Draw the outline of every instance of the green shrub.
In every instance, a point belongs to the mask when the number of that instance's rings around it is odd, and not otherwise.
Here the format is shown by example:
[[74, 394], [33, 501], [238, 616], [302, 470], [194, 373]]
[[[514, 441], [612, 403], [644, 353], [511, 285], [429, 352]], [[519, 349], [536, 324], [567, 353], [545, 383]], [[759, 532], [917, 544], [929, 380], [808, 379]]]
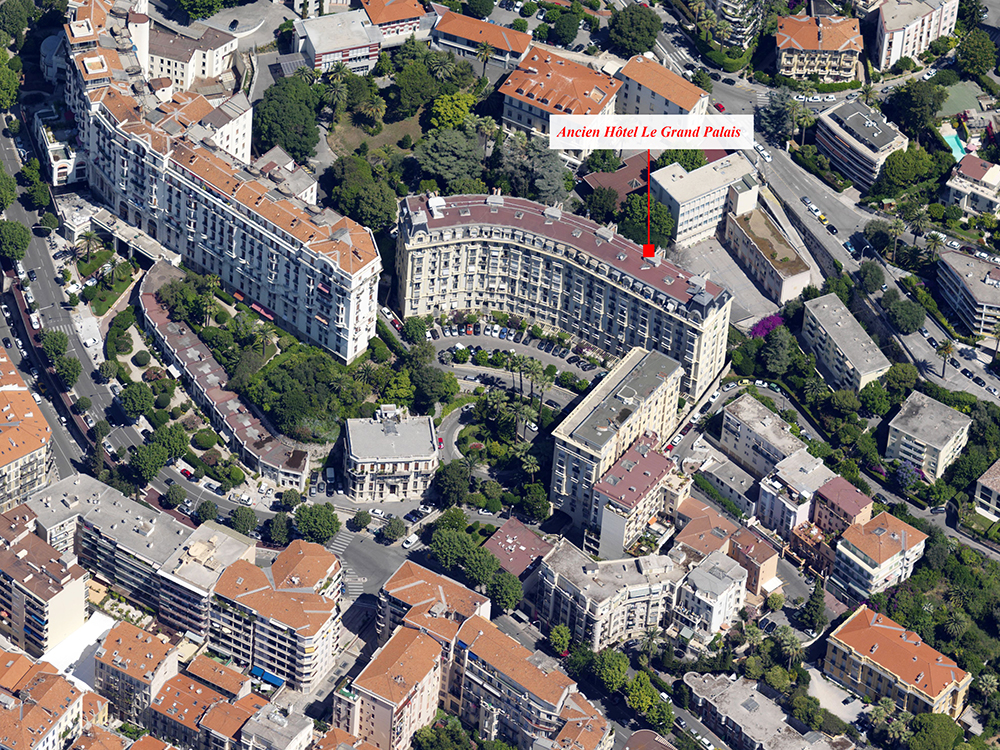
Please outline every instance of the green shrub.
[[215, 323], [220, 326], [225, 326], [231, 318], [227, 310], [220, 310], [214, 314], [214, 319]]
[[162, 392], [156, 397], [154, 404], [157, 409], [165, 409], [169, 406], [171, 399], [170, 393]]
[[98, 291], [97, 286], [92, 286], [88, 287], [85, 287], [82, 293], [82, 295], [85, 301], [90, 302], [94, 300], [98, 296]]
[[221, 301], [231, 306], [235, 304], [236, 301], [234, 297], [224, 290], [218, 287], [213, 294]]
[[218, 441], [216, 433], [210, 429], [201, 429], [192, 438], [193, 443], [201, 450], [208, 450], [215, 446]]
[[183, 416], [184, 411], [178, 406], [170, 410], [169, 414], [172, 419], [176, 420]]
[[154, 430], [164, 425], [169, 422], [169, 415], [165, 410], [159, 409], [154, 411], [150, 420]]
[[137, 367], [146, 367], [149, 363], [151, 359], [149, 352], [145, 350], [141, 350], [133, 356], [132, 361]]

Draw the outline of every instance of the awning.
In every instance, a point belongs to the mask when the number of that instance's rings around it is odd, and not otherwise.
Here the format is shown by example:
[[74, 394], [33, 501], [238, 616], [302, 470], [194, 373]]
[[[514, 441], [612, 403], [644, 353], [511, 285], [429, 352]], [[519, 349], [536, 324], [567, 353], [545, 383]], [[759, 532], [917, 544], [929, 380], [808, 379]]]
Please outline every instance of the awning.
[[250, 675], [253, 677], [261, 677], [263, 673], [263, 669], [259, 667], [255, 666], [250, 669]]
[[261, 678], [263, 682], [267, 683], [276, 687], [280, 687], [284, 684], [284, 680], [268, 672], [264, 671]]
[[256, 303], [251, 304], [251, 309], [267, 318], [269, 320], [273, 321], [273, 315], [260, 305]]

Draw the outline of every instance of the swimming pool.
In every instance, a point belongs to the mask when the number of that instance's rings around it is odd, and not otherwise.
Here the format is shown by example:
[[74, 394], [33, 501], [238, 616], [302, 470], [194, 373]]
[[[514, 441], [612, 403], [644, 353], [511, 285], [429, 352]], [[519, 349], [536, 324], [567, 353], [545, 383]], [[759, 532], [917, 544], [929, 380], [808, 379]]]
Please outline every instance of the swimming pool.
[[950, 134], [952, 135], [943, 136], [944, 140], [948, 143], [952, 151], [956, 161], [960, 161], [967, 153], [958, 135], [956, 134]]

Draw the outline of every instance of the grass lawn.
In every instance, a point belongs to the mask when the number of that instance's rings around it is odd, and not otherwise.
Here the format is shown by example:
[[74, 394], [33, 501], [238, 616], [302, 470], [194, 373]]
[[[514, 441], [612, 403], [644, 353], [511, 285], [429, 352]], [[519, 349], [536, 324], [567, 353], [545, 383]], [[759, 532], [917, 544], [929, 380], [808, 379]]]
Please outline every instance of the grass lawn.
[[441, 420], [455, 410], [467, 404], [476, 402], [479, 397], [471, 394], [456, 397], [450, 402], [442, 407]]
[[422, 137], [422, 131], [419, 123], [420, 119], [419, 111], [415, 116], [390, 124], [385, 124], [381, 133], [376, 136], [370, 136], [362, 130], [345, 121], [329, 131], [327, 139], [331, 150], [338, 154], [352, 154], [364, 140], [368, 142], [370, 151], [387, 144], [394, 145], [408, 133], [414, 143]]
[[92, 312], [98, 317], [102, 316], [116, 303], [119, 298], [128, 288], [132, 282], [131, 278], [121, 281], [116, 281], [110, 291], [101, 287], [98, 294], [91, 303]]
[[77, 266], [79, 274], [84, 278], [88, 277], [103, 265], [108, 262], [114, 253], [110, 250], [102, 250], [90, 255], [90, 263], [85, 263], [83, 258], [77, 261]]
[[977, 97], [982, 96], [984, 92], [976, 83], [969, 81], [961, 81], [954, 85], [946, 88], [948, 96], [937, 115], [941, 117], [949, 117], [969, 109], [978, 110]]

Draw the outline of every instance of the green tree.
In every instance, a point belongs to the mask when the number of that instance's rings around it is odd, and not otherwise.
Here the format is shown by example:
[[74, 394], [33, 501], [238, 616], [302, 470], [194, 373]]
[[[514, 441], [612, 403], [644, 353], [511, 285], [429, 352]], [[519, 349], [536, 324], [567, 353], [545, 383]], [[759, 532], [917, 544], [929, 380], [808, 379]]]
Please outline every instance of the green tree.
[[655, 703], [659, 701], [658, 691], [651, 685], [648, 673], [639, 670], [628, 685], [626, 700], [629, 707], [640, 714], [646, 714]]
[[0, 210], [6, 210], [13, 202], [17, 196], [17, 187], [15, 179], [10, 175], [4, 169], [0, 168]]
[[495, 54], [495, 50], [492, 45], [486, 42], [481, 42], [478, 46], [476, 52], [476, 58], [483, 63], [483, 77], [486, 77], [486, 66]]
[[407, 319], [403, 325], [402, 334], [405, 339], [409, 342], [415, 344], [425, 340], [425, 335], [427, 330], [427, 326], [423, 318], [414, 316]]
[[129, 464], [138, 477], [142, 478], [143, 484], [147, 484], [154, 479], [166, 463], [169, 457], [164, 446], [153, 444], [139, 446], [132, 454]]
[[439, 179], [447, 184], [460, 178], [481, 176], [483, 168], [482, 151], [477, 138], [460, 130], [446, 129], [429, 133], [415, 148], [415, 157], [425, 174]]
[[786, 88], [783, 88], [770, 92], [768, 102], [765, 106], [758, 108], [755, 114], [755, 128], [769, 140], [774, 142], [783, 143], [790, 139], [794, 131], [795, 125], [793, 115], [793, 110], [795, 102], [790, 91]]
[[511, 24], [511, 28], [516, 31], [523, 33], [526, 33], [528, 30], [528, 23], [526, 19], [522, 18], [516, 18]]
[[830, 403], [835, 410], [844, 416], [855, 413], [860, 409], [861, 405], [859, 398], [853, 390], [842, 389], [834, 392], [831, 397]]
[[964, 732], [948, 714], [922, 713], [913, 718], [911, 725], [913, 734], [908, 743], [909, 750], [951, 750], [962, 736]]
[[120, 370], [120, 365], [118, 361], [113, 359], [109, 359], [100, 364], [98, 371], [102, 379], [106, 382], [116, 379]]
[[518, 577], [507, 571], [499, 571], [493, 578], [488, 587], [489, 595], [494, 606], [502, 612], [512, 610], [517, 607], [524, 595], [522, 585]]
[[167, 451], [169, 458], [179, 458], [185, 455], [188, 449], [188, 436], [182, 424], [176, 423], [161, 426], [155, 430], [152, 441], [157, 444], [163, 445]]
[[764, 678], [767, 684], [774, 689], [783, 692], [789, 687], [790, 683], [788, 672], [778, 664], [768, 669], [764, 676]]
[[78, 398], [74, 404], [75, 408], [78, 413], [83, 414], [87, 412], [91, 408], [92, 404], [91, 400], [87, 397], [83, 396]]
[[294, 511], [297, 506], [302, 502], [302, 498], [299, 492], [293, 488], [289, 488], [282, 492], [281, 500], [283, 507], [290, 511]]
[[692, 78], [692, 82], [707, 93], [711, 93], [713, 89], [713, 82], [708, 72], [699, 68], [694, 74]]
[[790, 366], [795, 348], [794, 339], [786, 326], [779, 326], [768, 333], [760, 350], [760, 356], [768, 373], [777, 377], [783, 376]]
[[563, 12], [559, 17], [551, 26], [549, 36], [549, 38], [557, 44], [567, 47], [572, 44], [578, 32], [579, 28], [580, 16], [570, 13]]
[[175, 508], [181, 505], [187, 498], [187, 492], [185, 488], [178, 484], [174, 484], [169, 487], [167, 493], [162, 497], [162, 501], [168, 508]]
[[911, 80], [901, 89], [894, 93], [890, 99], [892, 111], [903, 130], [919, 143], [919, 138], [925, 129], [931, 126], [947, 95], [946, 91], [941, 87], [928, 81], [918, 80]]
[[438, 94], [440, 87], [426, 66], [421, 61], [408, 65], [395, 75], [395, 80], [399, 93], [399, 114], [406, 117], [412, 116], [421, 107], [433, 100]]
[[881, 287], [884, 282], [884, 275], [882, 267], [876, 262], [872, 260], [864, 260], [859, 267], [859, 280], [863, 289], [870, 294], [874, 293]]
[[597, 654], [594, 660], [592, 670], [595, 676], [604, 686], [609, 693], [616, 693], [624, 686], [627, 680], [629, 663], [628, 658], [625, 654], [612, 648], [606, 648]]
[[785, 599], [782, 594], [776, 592], [767, 597], [766, 604], [768, 609], [773, 612], [779, 611], [784, 607]]
[[560, 624], [551, 628], [548, 637], [549, 644], [555, 653], [559, 655], [565, 655], [569, 650], [571, 639], [571, 632], [566, 625]]
[[290, 531], [287, 513], [282, 512], [278, 512], [267, 525], [268, 537], [271, 543], [278, 546], [284, 546], [289, 542]]
[[54, 363], [59, 357], [65, 354], [68, 344], [68, 336], [64, 332], [52, 329], [44, 331], [41, 336], [41, 345], [49, 361]]
[[905, 335], [915, 332], [923, 325], [926, 319], [926, 310], [921, 304], [911, 300], [901, 300], [887, 310], [887, 316], [889, 320], [899, 331]]
[[967, 35], [959, 45], [956, 53], [959, 66], [963, 73], [972, 78], [979, 78], [997, 66], [997, 49], [987, 33], [981, 29], [975, 28]]
[[324, 544], [332, 538], [340, 529], [340, 521], [331, 503], [325, 503], [321, 505], [299, 505], [295, 511], [295, 524], [299, 532], [307, 541]]
[[17, 73], [5, 66], [0, 68], [0, 109], [7, 110], [16, 102], [20, 85], [20, 79]]
[[219, 512], [217, 504], [214, 501], [208, 500], [200, 503], [195, 513], [195, 517], [199, 523], [204, 523], [208, 521], [214, 521], [218, 519]]
[[589, 213], [592, 220], [599, 224], [607, 224], [613, 219], [618, 210], [619, 196], [615, 189], [607, 187], [597, 187], [584, 198], [584, 205]]
[[243, 506], [239, 506], [232, 511], [230, 515], [230, 525], [237, 533], [245, 535], [256, 529], [258, 523], [258, 519], [256, 515], [250, 508]]
[[859, 399], [862, 407], [870, 413], [877, 416], [883, 416], [888, 413], [891, 407], [891, 403], [889, 395], [884, 386], [879, 381], [872, 381], [863, 388], [859, 394]]
[[391, 542], [395, 542], [406, 534], [406, 525], [400, 518], [394, 517], [382, 527], [381, 532], [382, 536]]
[[[430, 120], [432, 127], [443, 129], [457, 129], [462, 126], [476, 103], [476, 97], [470, 92], [457, 92], [452, 94], [443, 94], [437, 97], [432, 104]], [[491, 5], [493, 0], [487, 0]]]
[[548, 518], [551, 513], [551, 508], [544, 489], [541, 484], [533, 483], [525, 487], [525, 494], [521, 504], [521, 508], [524, 512], [537, 521], [541, 522]]
[[754, 680], [758, 680], [763, 676], [764, 672], [760, 657], [756, 656], [749, 656], [744, 663], [744, 676], [749, 679]]
[[55, 370], [64, 385], [66, 390], [70, 389], [74, 386], [82, 372], [82, 365], [77, 357], [65, 356], [60, 356], [55, 363]]
[[818, 633], [826, 626], [828, 620], [825, 614], [825, 594], [822, 581], [817, 576], [812, 593], [800, 613], [800, 619], [808, 628]]
[[708, 163], [703, 151], [698, 149], [669, 149], [662, 152], [654, 164], [654, 171], [661, 169], [672, 164], [677, 163], [688, 172], [692, 172]]
[[[658, 201], [647, 203], [647, 196], [639, 194], [631, 194], [626, 200], [618, 220], [619, 233], [638, 244], [645, 244], [648, 238], [651, 243], [660, 247], [668, 247], [674, 228], [673, 219], [668, 208]], [[647, 234], [647, 221], [649, 228]]]
[[303, 163], [314, 154], [315, 147], [319, 140], [319, 133], [316, 116], [319, 93], [315, 91], [301, 77], [294, 76], [282, 78], [264, 91], [263, 101], [255, 107], [253, 122], [255, 152], [262, 153], [279, 144], [295, 161]]
[[337, 210], [364, 225], [377, 230], [384, 229], [395, 222], [397, 207], [397, 198], [394, 192], [384, 180], [376, 180], [373, 174], [371, 165], [362, 158], [355, 156], [346, 156], [338, 159], [329, 170], [333, 187], [330, 194], [330, 199]]
[[463, 504], [468, 494], [470, 474], [467, 468], [460, 461], [453, 461], [440, 467], [435, 478], [435, 487], [443, 505], [447, 507]]
[[443, 528], [435, 528], [430, 545], [430, 549], [435, 558], [444, 568], [451, 570], [460, 565], [472, 549], [472, 538], [464, 532], [464, 527], [461, 529]]
[[464, 532], [469, 523], [468, 518], [464, 511], [456, 507], [451, 507], [443, 512], [438, 518], [435, 524], [435, 530], [443, 529], [447, 529]]
[[606, 173], [615, 172], [622, 164], [621, 160], [613, 149], [595, 149], [586, 160], [586, 166], [589, 172], [601, 172]]
[[491, 14], [494, 8], [494, 0], [467, 0], [466, 5], [471, 15], [478, 19], [485, 19]]
[[463, 569], [467, 577], [476, 589], [488, 586], [500, 569], [499, 561], [491, 551], [482, 547], [474, 546], [466, 556], [463, 562]]
[[352, 519], [352, 523], [355, 528], [359, 530], [365, 529], [372, 523], [372, 515], [366, 510], [361, 509], [357, 511]]
[[29, 230], [22, 224], [16, 221], [0, 220], [0, 255], [12, 261], [17, 261], [23, 259], [31, 238]]
[[656, 14], [651, 8], [637, 4], [630, 4], [623, 11], [614, 12], [609, 23], [609, 39], [612, 45], [620, 50], [626, 58], [652, 50], [657, 34], [662, 30], [662, 23]]
[[153, 392], [147, 384], [140, 382], [132, 382], [125, 386], [120, 395], [119, 400], [124, 411], [129, 418], [135, 419], [152, 409], [155, 399]]

